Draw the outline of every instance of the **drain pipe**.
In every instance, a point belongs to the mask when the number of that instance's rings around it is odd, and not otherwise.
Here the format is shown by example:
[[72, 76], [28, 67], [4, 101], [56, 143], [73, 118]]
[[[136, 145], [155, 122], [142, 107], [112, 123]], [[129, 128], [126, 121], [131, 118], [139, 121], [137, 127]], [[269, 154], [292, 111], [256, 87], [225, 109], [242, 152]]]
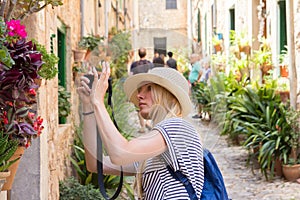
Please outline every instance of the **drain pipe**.
[[192, 47], [192, 40], [193, 42], [192, 33], [192, 0], [188, 0], [187, 3], [187, 36], [188, 42], [187, 40], [188, 50], [189, 52], [193, 52]]
[[108, 31], [109, 33], [108, 28], [108, 16], [109, 8], [111, 5], [111, 1], [109, 0], [105, 0], [104, 11], [105, 28], [105, 38], [108, 38]]
[[80, 36], [81, 39], [84, 35], [84, 0], [80, 0], [80, 7], [81, 19], [80, 23], [81, 29], [80, 34], [81, 38]]
[[[295, 110], [297, 107], [297, 94], [298, 88], [297, 77], [297, 70], [295, 64], [295, 51], [294, 34], [287, 34], [287, 42], [289, 58], [289, 69], [290, 91], [290, 101], [291, 105]], [[286, 7], [287, 33], [294, 33], [294, 1], [292, 0], [287, 0], [286, 3]]]

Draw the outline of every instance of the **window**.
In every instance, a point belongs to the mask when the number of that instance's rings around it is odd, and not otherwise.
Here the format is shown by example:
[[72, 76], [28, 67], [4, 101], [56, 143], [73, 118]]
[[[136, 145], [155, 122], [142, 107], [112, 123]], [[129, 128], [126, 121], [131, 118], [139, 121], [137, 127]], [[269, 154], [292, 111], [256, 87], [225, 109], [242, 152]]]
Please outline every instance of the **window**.
[[166, 9], [177, 9], [177, 0], [166, 0]]
[[235, 9], [233, 8], [231, 9], [229, 9], [230, 17], [230, 30], [235, 30]]
[[161, 37], [163, 38], [154, 38], [154, 52], [159, 52], [157, 53], [162, 54], [166, 55], [166, 46], [167, 38], [165, 37]]

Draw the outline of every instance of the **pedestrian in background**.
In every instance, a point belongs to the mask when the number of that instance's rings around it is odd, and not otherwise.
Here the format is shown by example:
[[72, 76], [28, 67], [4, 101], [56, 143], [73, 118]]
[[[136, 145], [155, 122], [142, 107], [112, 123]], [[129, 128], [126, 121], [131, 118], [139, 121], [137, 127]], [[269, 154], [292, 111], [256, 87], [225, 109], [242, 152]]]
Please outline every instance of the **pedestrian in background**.
[[191, 70], [188, 78], [191, 85], [191, 92], [193, 101], [196, 105], [197, 109], [197, 114], [191, 117], [194, 118], [202, 118], [202, 106], [197, 101], [197, 95], [196, 97], [197, 91], [197, 84], [199, 83], [203, 73], [203, 66], [201, 66], [200, 61], [201, 58], [200, 55], [196, 54], [191, 54], [190, 59], [190, 61], [192, 68]]
[[167, 54], [168, 54], [169, 59], [167, 61], [167, 66], [176, 70], [177, 70], [177, 62], [173, 57], [173, 53], [169, 51]]
[[159, 57], [159, 53], [156, 51], [155, 50], [154, 55], [152, 62], [154, 61], [154, 59]]
[[[134, 75], [140, 73], [144, 73], [149, 71], [149, 69], [153, 68], [153, 63], [152, 63], [148, 60], [146, 58], [147, 53], [145, 48], [141, 48], [138, 50], [138, 54], [140, 58], [139, 60], [132, 63], [130, 69], [130, 74], [128, 75]], [[147, 122], [145, 122], [145, 120], [140, 114], [139, 110], [137, 110], [138, 114], [139, 124], [140, 122], [140, 127], [139, 132], [141, 133], [143, 133], [147, 130], [145, 130]], [[150, 126], [149, 124], [148, 126]]]
[[211, 68], [210, 59], [209, 57], [205, 57], [203, 60], [202, 64], [203, 64], [204, 71], [203, 76], [203, 81], [209, 85], [210, 84], [211, 72]]
[[149, 72], [147, 71], [153, 67], [153, 64], [148, 60], [146, 58], [147, 53], [145, 48], [141, 48], [138, 50], [139, 60], [132, 63], [130, 67], [130, 74], [128, 75], [133, 75], [135, 74]]
[[153, 63], [154, 67], [165, 67], [165, 65], [164, 61], [161, 56], [157, 56], [159, 57], [154, 58]]

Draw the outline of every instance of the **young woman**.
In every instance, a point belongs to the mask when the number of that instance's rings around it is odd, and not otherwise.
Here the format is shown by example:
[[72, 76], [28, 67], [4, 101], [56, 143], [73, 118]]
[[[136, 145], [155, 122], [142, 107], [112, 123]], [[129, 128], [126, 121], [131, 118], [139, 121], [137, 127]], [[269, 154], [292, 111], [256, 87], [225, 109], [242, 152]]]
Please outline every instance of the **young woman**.
[[190, 199], [187, 191], [182, 183], [176, 180], [168, 170], [166, 166], [170, 166], [175, 171], [179, 170], [186, 176], [196, 192], [197, 198], [200, 199], [204, 180], [203, 155], [203, 150], [199, 135], [191, 123], [183, 119], [188, 115], [192, 108], [192, 104], [188, 94], [189, 90], [188, 82], [178, 71], [168, 68], [155, 68], [146, 73], [142, 73], [131, 76], [127, 78], [124, 84], [124, 90], [129, 100], [139, 107], [142, 116], [146, 119], [150, 119], [153, 123], [153, 129], [144, 135], [128, 141], [122, 136], [114, 125], [106, 109], [104, 102], [104, 98], [108, 85], [108, 79], [110, 75], [110, 70], [109, 65], [105, 63], [100, 77], [97, 81], [98, 76], [97, 71], [93, 69], [95, 80], [91, 90], [88, 86], [89, 80], [83, 76], [81, 79], [81, 86], [77, 89], [83, 103], [84, 127], [84, 139], [86, 151], [86, 156], [87, 166], [90, 171], [96, 171], [96, 144], [95, 137], [97, 124], [104, 146], [108, 154], [104, 162], [104, 171], [108, 174], [118, 174], [118, 166], [122, 165], [124, 170], [127, 175], [131, 175], [136, 174], [136, 188], [139, 199], [153, 200], [168, 199], [172, 200], [177, 199]]

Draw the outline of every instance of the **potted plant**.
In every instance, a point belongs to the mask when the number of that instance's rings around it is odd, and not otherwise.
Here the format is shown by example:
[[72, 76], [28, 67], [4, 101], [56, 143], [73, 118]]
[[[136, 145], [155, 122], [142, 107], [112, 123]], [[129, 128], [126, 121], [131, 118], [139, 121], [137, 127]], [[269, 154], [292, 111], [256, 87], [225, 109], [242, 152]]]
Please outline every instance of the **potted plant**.
[[244, 31], [242, 31], [239, 35], [235, 34], [236, 38], [237, 44], [239, 48], [239, 51], [245, 53], [246, 55], [250, 55], [251, 51], [251, 48], [249, 39], [247, 37], [247, 33]]
[[86, 36], [82, 37], [80, 41], [78, 42], [78, 46], [79, 48], [87, 50], [85, 57], [86, 60], [87, 58], [91, 52], [97, 48], [104, 40], [104, 37], [98, 36], [100, 35], [89, 34]]
[[[43, 129], [43, 119], [37, 115], [36, 108], [37, 96], [37, 91], [39, 87], [35, 82], [36, 79], [41, 79], [40, 75], [38, 74], [43, 64], [42, 58], [42, 54], [36, 49], [36, 45], [31, 41], [26, 41], [27, 34], [25, 28], [25, 26], [21, 25], [19, 20], [11, 20], [4, 23], [1, 19], [0, 24], [0, 48], [2, 52], [7, 52], [3, 58], [1, 54], [0, 91], [0, 130], [11, 140], [17, 140], [21, 151], [30, 146], [32, 140], [40, 135]], [[15, 173], [12, 170], [11, 177], [13, 178]], [[9, 167], [17, 169], [15, 168], [15, 163]], [[10, 189], [10, 185], [7, 189]]]
[[80, 62], [84, 60], [87, 50], [83, 49], [74, 49], [73, 52], [74, 58], [74, 62]]
[[218, 52], [222, 51], [221, 43], [222, 45], [222, 40], [219, 39], [218, 35], [214, 35], [212, 38], [212, 43], [214, 47], [216, 52]]
[[299, 178], [300, 178], [300, 156], [299, 151], [300, 145], [299, 141], [300, 137], [300, 126], [299, 122], [300, 118], [300, 112], [292, 108], [289, 108], [286, 113], [286, 116], [287, 122], [290, 127], [290, 129], [286, 136], [285, 141], [286, 139], [287, 144], [282, 152], [281, 156], [283, 161], [283, 174], [286, 179], [290, 181], [294, 181]]
[[39, 87], [35, 84], [34, 80], [42, 78], [38, 74], [43, 64], [42, 55], [36, 48], [32, 41], [26, 42], [25, 38], [27, 34], [26, 35], [25, 27], [20, 24], [19, 20], [12, 20], [6, 23], [8, 28], [7, 32], [1, 35], [2, 41], [2, 45], [6, 47], [13, 61], [11, 66], [1, 63], [2, 68], [0, 82], [0, 123], [0, 130], [4, 131], [4, 134], [9, 134], [11, 139], [18, 139], [21, 146], [29, 147], [32, 139], [38, 136], [41, 132], [43, 128], [41, 124], [43, 120], [37, 116], [34, 107], [37, 101], [36, 92]]
[[266, 39], [262, 39], [262, 41], [259, 50], [254, 51], [253, 57], [252, 60], [257, 67], [258, 65], [262, 73], [262, 78], [264, 78], [264, 76], [269, 75], [269, 71], [272, 69], [273, 69], [272, 55], [270, 46]]
[[6, 178], [10, 176], [10, 172], [8, 169], [12, 164], [16, 162], [19, 158], [12, 158], [14, 154], [17, 149], [18, 145], [19, 144], [17, 140], [11, 140], [9, 139], [9, 135], [3, 133], [3, 131], [0, 131], [0, 191], [1, 191], [3, 186], [6, 181]]
[[288, 77], [288, 55], [287, 48], [283, 49], [285, 50], [282, 50], [280, 55], [279, 56], [279, 61], [280, 73], [281, 77]]
[[281, 100], [283, 103], [287, 103], [290, 97], [290, 86], [289, 79], [281, 77], [280, 76], [277, 80], [277, 84], [278, 84], [276, 91], [280, 94]]

